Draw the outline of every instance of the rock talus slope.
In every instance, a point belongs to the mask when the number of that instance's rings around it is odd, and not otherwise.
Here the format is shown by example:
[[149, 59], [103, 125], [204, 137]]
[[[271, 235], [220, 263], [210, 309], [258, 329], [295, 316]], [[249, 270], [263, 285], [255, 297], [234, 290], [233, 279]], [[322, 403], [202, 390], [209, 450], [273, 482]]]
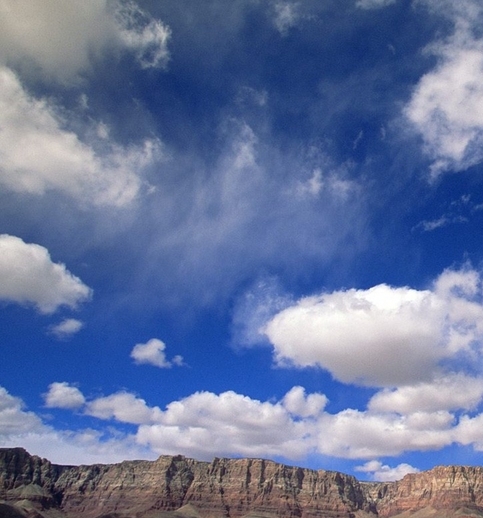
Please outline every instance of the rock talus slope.
[[403, 480], [391, 483], [367, 483], [337, 472], [297, 468], [259, 459], [215, 459], [211, 462], [201, 462], [180, 456], [161, 456], [157, 461], [127, 461], [114, 465], [60, 466], [29, 454], [23, 448], [0, 449], [0, 518], [99, 518], [223, 518], [276, 518], [363, 518], [390, 517], [399, 515], [420, 517], [483, 516], [483, 472], [481, 468], [459, 467], [439, 467], [430, 471], [406, 476]]

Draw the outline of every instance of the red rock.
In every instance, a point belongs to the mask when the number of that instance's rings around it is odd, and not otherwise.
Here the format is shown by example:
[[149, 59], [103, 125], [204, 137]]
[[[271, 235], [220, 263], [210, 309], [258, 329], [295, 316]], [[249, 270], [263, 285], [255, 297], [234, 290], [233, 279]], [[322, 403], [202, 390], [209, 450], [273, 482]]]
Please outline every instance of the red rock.
[[16, 516], [19, 511], [23, 516], [53, 518], [265, 518], [387, 518], [401, 514], [422, 518], [467, 517], [483, 516], [483, 469], [468, 467], [439, 467], [429, 471], [405, 476], [401, 481], [390, 483], [370, 483], [357, 481], [354, 477], [331, 471], [302, 469], [260, 459], [214, 459], [211, 463], [198, 461], [180, 456], [163, 456], [155, 461], [128, 461], [112, 465], [72, 466], [59, 466], [29, 454], [21, 448], [0, 449], [0, 516]]

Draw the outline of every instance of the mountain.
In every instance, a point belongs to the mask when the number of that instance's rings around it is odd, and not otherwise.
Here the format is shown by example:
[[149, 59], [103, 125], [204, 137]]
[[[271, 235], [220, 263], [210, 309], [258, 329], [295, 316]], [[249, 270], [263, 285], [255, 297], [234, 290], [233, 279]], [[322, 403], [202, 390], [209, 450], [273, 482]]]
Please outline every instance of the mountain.
[[445, 466], [420, 473], [407, 475], [401, 481], [385, 483], [360, 482], [354, 477], [331, 471], [302, 469], [260, 459], [215, 459], [211, 462], [202, 462], [180, 456], [161, 456], [157, 461], [127, 461], [113, 465], [69, 466], [56, 465], [21, 448], [0, 449], [0, 518], [253, 518], [387, 518], [391, 517], [416, 518], [483, 517], [483, 469], [479, 467]]

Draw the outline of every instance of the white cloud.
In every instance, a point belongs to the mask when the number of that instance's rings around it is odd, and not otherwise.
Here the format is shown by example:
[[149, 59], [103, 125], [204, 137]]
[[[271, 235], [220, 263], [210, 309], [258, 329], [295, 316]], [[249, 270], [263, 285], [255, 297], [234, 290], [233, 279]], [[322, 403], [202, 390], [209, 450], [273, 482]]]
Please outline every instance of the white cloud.
[[448, 225], [458, 223], [467, 223], [468, 219], [466, 217], [460, 216], [444, 215], [439, 218], [432, 220], [424, 220], [415, 225], [412, 230], [417, 230], [419, 229], [424, 232], [430, 232]]
[[376, 9], [385, 7], [393, 4], [397, 1], [395, 0], [357, 0], [355, 5], [359, 8], [364, 9]]
[[92, 291], [81, 280], [70, 273], [62, 263], [53, 263], [47, 249], [37, 244], [28, 244], [18, 237], [2, 234], [0, 238], [0, 300], [22, 304], [33, 304], [41, 313], [52, 313], [61, 306], [65, 305], [74, 308], [80, 303], [90, 298]]
[[169, 53], [167, 45], [171, 32], [169, 28], [160, 21], [152, 18], [135, 3], [130, 1], [119, 2], [116, 17], [118, 22], [120, 38], [126, 47], [134, 51], [139, 62], [143, 68], [164, 67], [169, 59]]
[[0, 438], [30, 432], [38, 431], [42, 429], [42, 424], [39, 418], [33, 412], [27, 412], [23, 410], [23, 402], [19, 398], [12, 396], [2, 387], [0, 387]]
[[44, 394], [45, 406], [49, 408], [75, 409], [83, 406], [85, 402], [85, 398], [81, 392], [77, 387], [70, 385], [66, 382], [55, 382], [51, 384], [50, 383], [48, 392]]
[[35, 413], [24, 410], [24, 405], [21, 399], [10, 395], [4, 388], [0, 386], [0, 447], [24, 447], [31, 453], [48, 459], [53, 462], [61, 464], [85, 464], [119, 462], [129, 459], [148, 458], [154, 458], [155, 454], [136, 443], [135, 437], [112, 431], [105, 433], [89, 429], [79, 431], [61, 430], [56, 430], [50, 426], [45, 425]]
[[135, 345], [131, 352], [131, 356], [137, 364], [149, 364], [161, 368], [169, 368], [175, 365], [179, 366], [183, 364], [183, 358], [177, 354], [170, 362], [166, 359], [165, 351], [166, 345], [160, 339], [153, 338], [144, 344], [140, 343]]
[[[261, 402], [230, 391], [218, 395], [208, 392], [199, 392], [181, 400], [170, 403], [162, 415], [158, 424], [140, 426], [137, 435], [139, 442], [159, 453], [173, 454], [181, 451], [188, 455], [206, 459], [216, 455], [232, 456], [239, 455], [254, 457], [265, 456], [282, 456], [286, 458], [295, 459], [306, 455], [312, 446], [314, 434], [310, 432], [315, 420], [307, 418], [303, 421], [299, 421], [292, 416], [282, 403]], [[310, 399], [310, 394], [302, 406], [314, 410], [322, 405], [315, 399]]]
[[318, 429], [319, 433], [317, 449], [322, 454], [345, 458], [369, 458], [400, 455], [406, 451], [418, 451], [437, 450], [449, 445], [454, 441], [453, 427], [456, 421], [454, 415], [448, 412], [417, 412], [407, 416], [390, 413], [378, 413], [348, 409], [335, 414], [325, 414], [318, 421]]
[[85, 409], [86, 414], [105, 420], [114, 419], [120, 422], [135, 424], [150, 423], [159, 419], [161, 413], [158, 407], [150, 408], [143, 399], [138, 398], [132, 394], [127, 392], [119, 392], [108, 396], [97, 398], [87, 403]]
[[[405, 414], [371, 408], [364, 411], [348, 409], [332, 414], [325, 410], [327, 399], [322, 393], [306, 394], [302, 387], [293, 387], [281, 400], [261, 401], [230, 391], [222, 393], [198, 392], [180, 400], [169, 403], [164, 411], [157, 407], [149, 407], [144, 400], [128, 392], [121, 392], [82, 403], [83, 396], [78, 389], [64, 382], [51, 384], [45, 398], [55, 407], [83, 410], [84, 414], [114, 422], [103, 432], [88, 429], [79, 431], [57, 430], [44, 424], [34, 413], [25, 411], [21, 400], [0, 389], [0, 446], [24, 446], [32, 452], [65, 463], [108, 462], [131, 458], [152, 458], [160, 454], [183, 454], [203, 459], [221, 456], [276, 457], [294, 460], [301, 459], [313, 453], [351, 459], [373, 459], [385, 456], [396, 456], [408, 451], [437, 450], [455, 443], [472, 446], [478, 450], [483, 450], [482, 413], [472, 417], [465, 415], [459, 417], [448, 411], [415, 411]], [[392, 469], [374, 461], [359, 468], [379, 480], [399, 478], [406, 472], [410, 472], [411, 466], [400, 465]], [[131, 436], [115, 430], [116, 422], [139, 425], [136, 433]]]
[[431, 0], [420, 1], [439, 14], [448, 17], [455, 25], [454, 34], [446, 40], [435, 42], [425, 50], [437, 56], [438, 65], [420, 79], [405, 110], [405, 115], [414, 127], [422, 136], [426, 152], [433, 161], [430, 174], [434, 178], [446, 171], [459, 171], [481, 162], [483, 158], [482, 146], [483, 138], [483, 40], [476, 37], [473, 30], [479, 24], [482, 11], [480, 4], [471, 0], [462, 2], [435, 2]]
[[58, 324], [51, 326], [49, 330], [55, 336], [60, 339], [67, 338], [80, 331], [84, 324], [79, 320], [71, 318], [67, 318], [62, 321]]
[[327, 369], [337, 379], [343, 382], [377, 386], [395, 386], [433, 380], [434, 375], [439, 372], [441, 360], [450, 360], [456, 354], [474, 354], [472, 345], [483, 341], [483, 306], [476, 296], [481, 290], [481, 279], [476, 271], [466, 268], [460, 271], [448, 270], [440, 275], [431, 289], [417, 290], [406, 287], [398, 288], [385, 285], [380, 285], [364, 290], [351, 289], [304, 298], [272, 318], [265, 327], [265, 332], [273, 346], [276, 360], [280, 365], [288, 364], [302, 367], [317, 366]]
[[132, 201], [140, 190], [141, 182], [138, 173], [145, 167], [151, 164], [159, 152], [159, 142], [147, 139], [142, 146], [125, 148], [107, 143], [107, 150], [101, 156], [88, 144], [81, 141], [76, 134], [63, 128], [54, 106], [47, 100], [34, 98], [25, 91], [14, 73], [6, 67], [0, 67], [0, 149], [1, 162], [0, 167], [0, 183], [12, 191], [40, 195], [49, 190], [61, 191], [83, 202], [104, 205], [122, 206]]
[[299, 8], [300, 7], [298, 2], [279, 1], [274, 4], [275, 17], [274, 15], [274, 24], [277, 29], [281, 35], [287, 34], [288, 30], [296, 25], [300, 19]]
[[346, 179], [348, 169], [351, 164], [345, 164], [334, 169], [330, 168], [328, 159], [326, 167], [331, 169], [325, 174], [319, 166], [313, 170], [310, 178], [304, 181], [298, 181], [295, 190], [298, 196], [304, 197], [305, 196], [316, 198], [323, 192], [328, 195], [333, 199], [340, 202], [347, 200], [350, 194], [357, 192], [359, 187], [356, 182]]
[[237, 301], [234, 308], [232, 320], [232, 342], [234, 346], [250, 347], [266, 342], [266, 338], [263, 333], [263, 328], [268, 320], [283, 309], [291, 305], [294, 300], [284, 293], [278, 281], [275, 277], [263, 277], [256, 281], [253, 286], [246, 291]]
[[375, 394], [369, 402], [368, 407], [371, 411], [380, 412], [397, 412], [401, 414], [408, 414], [418, 411], [432, 412], [442, 410], [457, 410], [461, 409], [470, 410], [476, 408], [483, 396], [483, 379], [479, 378], [468, 377], [462, 374], [456, 374], [438, 378], [431, 382], [421, 383], [411, 386], [405, 386], [392, 390], [386, 389]]
[[80, 2], [58, 2], [54, 0], [0, 0], [0, 61], [31, 66], [32, 62], [40, 68], [44, 75], [65, 82], [71, 81], [90, 68], [91, 61], [109, 50], [121, 51], [127, 49], [134, 52], [141, 66], [146, 67], [159, 67], [165, 65], [169, 57], [167, 44], [171, 31], [161, 21], [153, 19], [149, 14], [140, 9], [136, 3], [129, 1], [87, 0]]
[[304, 387], [296, 386], [291, 389], [284, 397], [282, 401], [285, 408], [291, 414], [295, 416], [299, 416], [304, 418], [309, 417], [315, 417], [321, 414], [328, 402], [327, 396], [318, 393], [306, 395]]
[[458, 424], [455, 428], [454, 435], [457, 442], [463, 445], [472, 445], [476, 451], [483, 451], [483, 414], [480, 413], [473, 417], [466, 415], [462, 416]]
[[370, 474], [372, 480], [383, 482], [399, 480], [403, 478], [407, 474], [420, 472], [417, 468], [405, 463], [402, 463], [392, 468], [387, 465], [383, 465], [380, 461], [372, 460], [361, 466], [356, 467], [355, 470], [361, 472]]
[[297, 192], [301, 195], [309, 194], [307, 195], [317, 196], [320, 192], [324, 184], [322, 180], [322, 173], [321, 169], [317, 168], [313, 172], [312, 176], [305, 182], [299, 182]]
[[[144, 271], [151, 281], [159, 277], [158, 272], [161, 263], [170, 270], [170, 276], [156, 285], [159, 295], [189, 304], [190, 297], [195, 297], [199, 304], [212, 304], [216, 298], [225, 297], [240, 287], [237, 280], [255, 278], [267, 271], [282, 269], [297, 278], [305, 265], [318, 268], [336, 254], [347, 254], [347, 239], [353, 244], [350, 253], [366, 245], [366, 231], [363, 214], [366, 195], [358, 182], [350, 181], [349, 164], [338, 164], [329, 159], [322, 144], [313, 145], [302, 150], [282, 150], [274, 148], [242, 120], [226, 118], [223, 122], [220, 138], [225, 140], [217, 163], [202, 173], [203, 179], [197, 178], [192, 186], [187, 186], [174, 195], [159, 191], [162, 201], [157, 204], [156, 210], [167, 231], [161, 236], [148, 238], [148, 266]], [[317, 168], [328, 172], [322, 179], [325, 184], [317, 196], [308, 193], [302, 197], [297, 191], [300, 183], [310, 179]], [[170, 211], [173, 206], [180, 217], [173, 217]], [[138, 231], [144, 233], [141, 224]]]

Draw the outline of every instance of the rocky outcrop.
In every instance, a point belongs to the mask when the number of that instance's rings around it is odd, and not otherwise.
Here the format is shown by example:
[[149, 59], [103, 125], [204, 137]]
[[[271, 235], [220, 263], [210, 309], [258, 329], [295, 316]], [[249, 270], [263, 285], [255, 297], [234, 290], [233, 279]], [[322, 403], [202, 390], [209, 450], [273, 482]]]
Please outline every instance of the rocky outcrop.
[[464, 510], [467, 514], [483, 512], [483, 469], [479, 467], [451, 466], [440, 467], [425, 472], [406, 475], [402, 480], [389, 484], [381, 485], [380, 489], [381, 493], [377, 499], [377, 507], [380, 517], [390, 517], [405, 512], [415, 512], [422, 509], [429, 508], [439, 511], [450, 513], [457, 509]]
[[400, 481], [392, 483], [374, 483], [360, 482], [353, 477], [335, 472], [320, 470], [316, 471], [288, 466], [261, 459], [215, 459], [211, 462], [201, 462], [181, 456], [161, 456], [157, 461], [128, 461], [112, 465], [72, 466], [58, 466], [18, 448], [0, 450], [0, 517], [57, 518], [269, 518], [362, 518], [391, 517], [399, 515], [420, 517], [467, 516], [483, 516], [483, 469], [466, 467], [439, 467], [423, 473], [408, 475]]

